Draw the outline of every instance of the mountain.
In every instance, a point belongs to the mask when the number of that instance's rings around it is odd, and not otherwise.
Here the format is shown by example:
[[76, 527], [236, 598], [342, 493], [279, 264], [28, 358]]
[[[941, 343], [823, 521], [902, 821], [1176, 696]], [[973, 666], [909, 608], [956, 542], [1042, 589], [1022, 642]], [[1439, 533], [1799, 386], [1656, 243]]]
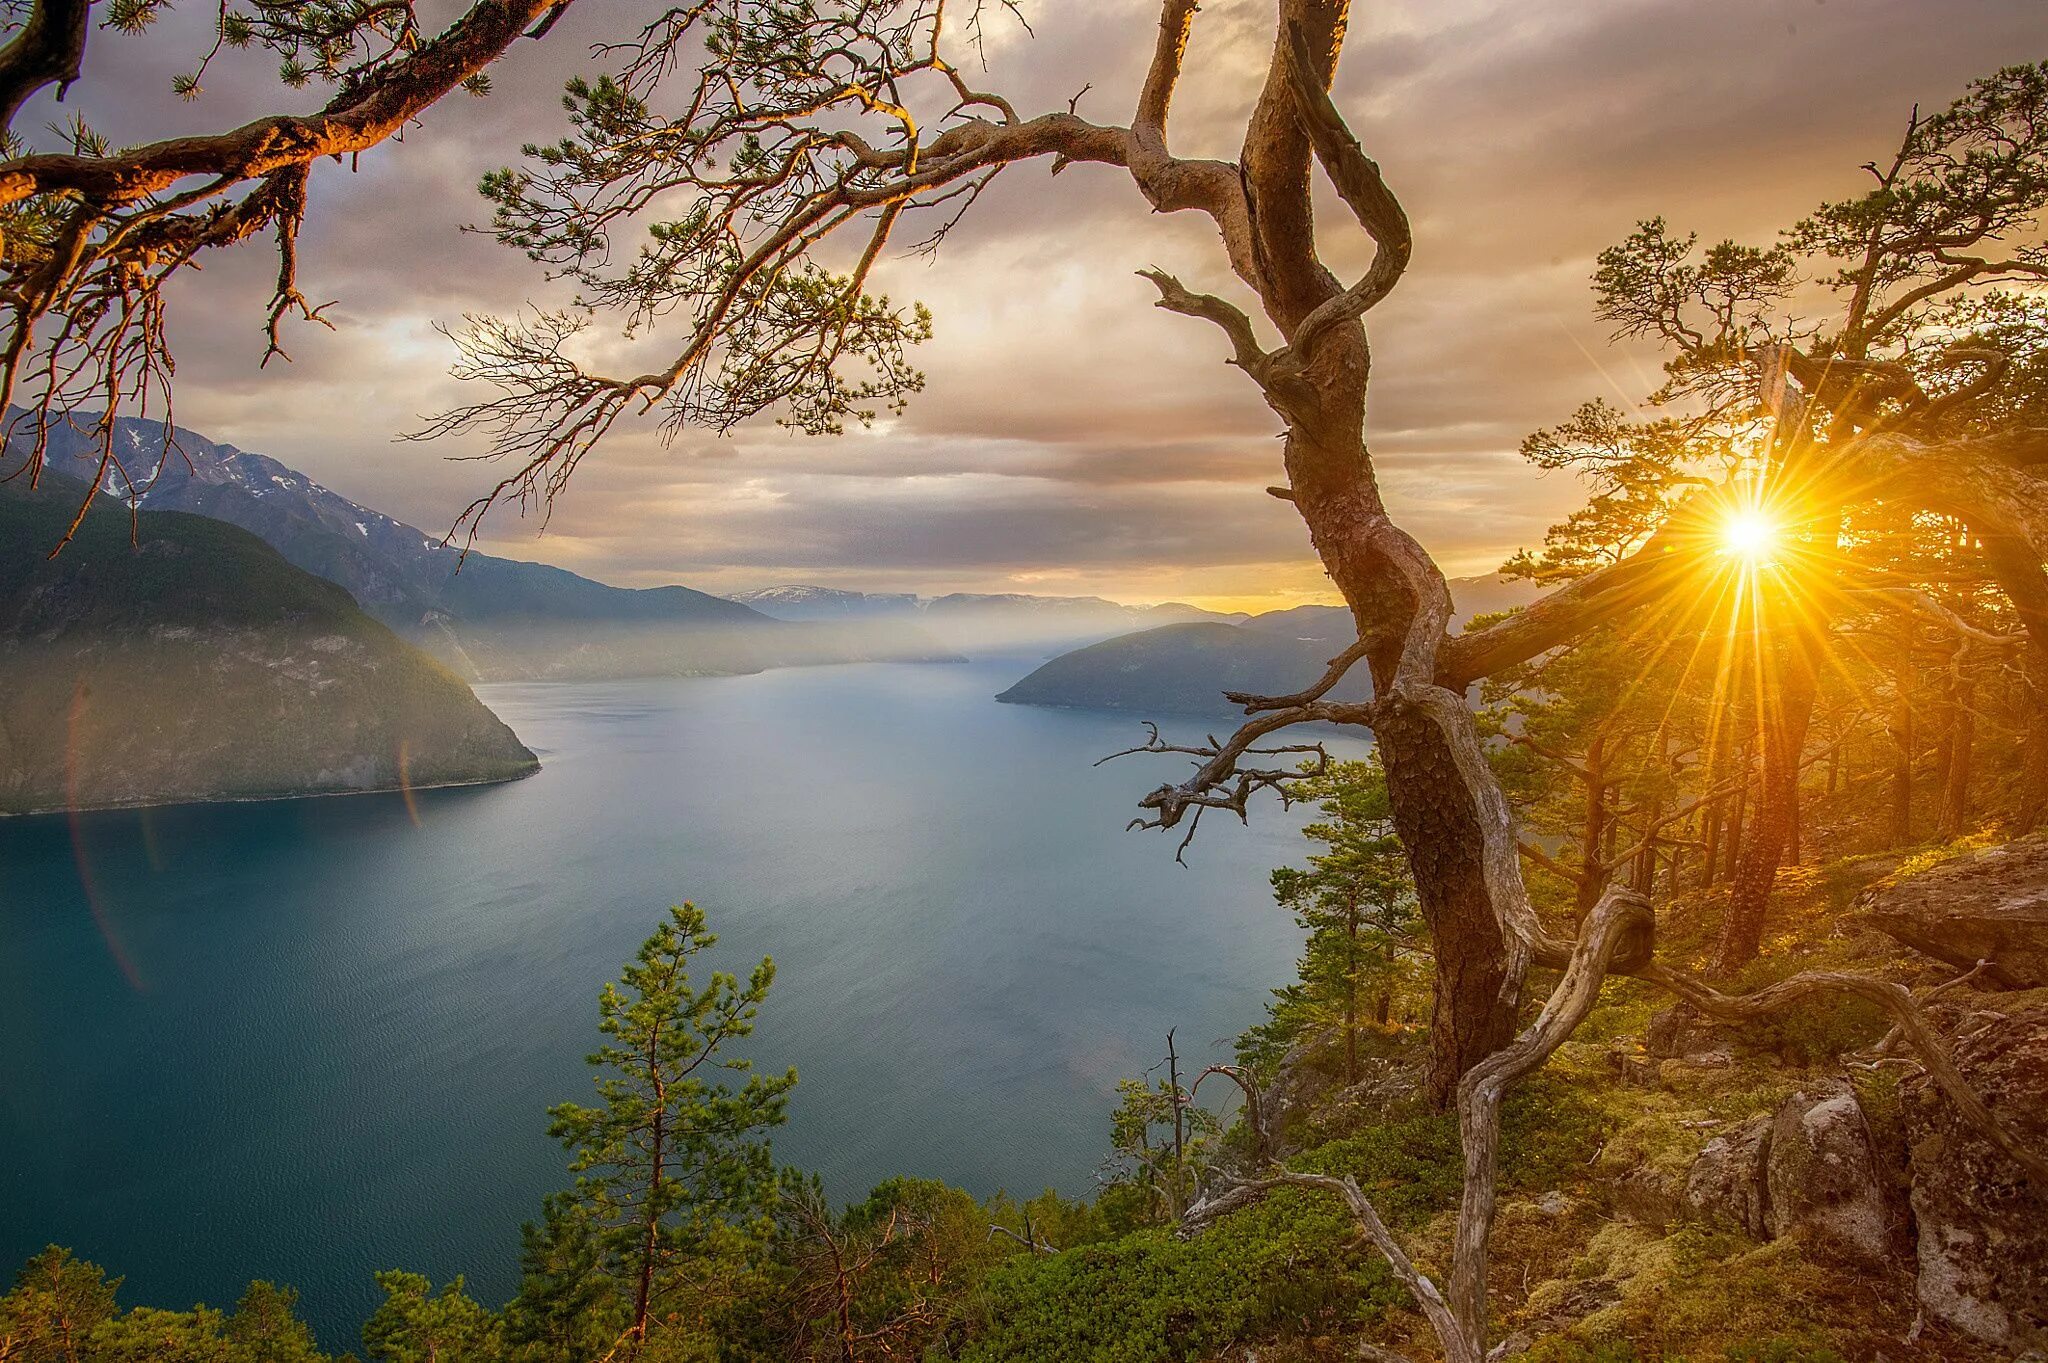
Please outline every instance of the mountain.
[[[1310, 684], [1356, 636], [1348, 610], [1333, 606], [1305, 606], [1254, 616], [1236, 625], [1206, 622], [1176, 624], [1125, 635], [1057, 656], [997, 696], [1002, 702], [1173, 715], [1220, 717], [1237, 712], [1221, 695], [1225, 690], [1284, 695]], [[1507, 581], [1495, 575], [1450, 582], [1455, 605], [1454, 630], [1476, 615], [1525, 605], [1539, 594], [1532, 584]], [[1371, 687], [1364, 667], [1358, 667], [1329, 694], [1335, 700], [1369, 699]]]
[[254, 535], [214, 519], [171, 512], [141, 511], [132, 523], [116, 504], [99, 506], [57, 558], [50, 558], [86, 486], [51, 475], [35, 493], [21, 481], [0, 483], [0, 813], [493, 782], [531, 774], [538, 765], [532, 753], [455, 676], [360, 610], [347, 592], [291, 565]]
[[1180, 603], [1132, 607], [1097, 597], [955, 593], [929, 599], [902, 593], [874, 594], [808, 585], [782, 585], [739, 594], [732, 598], [775, 618], [794, 621], [828, 620], [914, 622], [946, 647], [972, 651], [1020, 648], [1067, 648], [1139, 630], [1188, 621], [1239, 622], [1245, 616], [1227, 616]]
[[[345, 588], [362, 608], [472, 681], [741, 673], [804, 663], [890, 659], [941, 659], [951, 656], [912, 629], [857, 635], [826, 625], [786, 625], [735, 601], [680, 586], [632, 589], [603, 584], [559, 568], [473, 552], [465, 556], [420, 530], [348, 499], [276, 460], [178, 428], [168, 454], [162, 424], [121, 418], [115, 425], [120, 467], [108, 470], [104, 491], [146, 509], [185, 511], [228, 522], [256, 534], [294, 565]], [[48, 467], [90, 481], [99, 461], [86, 417], [49, 428]], [[27, 414], [14, 410], [9, 419], [8, 462], [17, 466], [28, 441]]]
[[913, 594], [899, 593], [876, 594], [808, 585], [783, 585], [734, 594], [731, 599], [773, 618], [788, 621], [806, 621], [916, 617], [921, 607], [920, 598]]

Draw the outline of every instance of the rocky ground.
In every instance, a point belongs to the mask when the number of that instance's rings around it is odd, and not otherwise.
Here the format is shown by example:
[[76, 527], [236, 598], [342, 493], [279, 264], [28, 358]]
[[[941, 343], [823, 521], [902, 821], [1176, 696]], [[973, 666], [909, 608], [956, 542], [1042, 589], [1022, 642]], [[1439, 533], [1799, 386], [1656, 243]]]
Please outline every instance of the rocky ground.
[[[1498, 1331], [1542, 1363], [1842, 1362], [2048, 1358], [2048, 1193], [1973, 1130], [1888, 1036], [1883, 1015], [1863, 1003], [1826, 1004], [1742, 1029], [1702, 1026], [1638, 983], [1622, 982], [1525, 1096], [1524, 1140], [1580, 1142], [1581, 1161], [1551, 1161], [1546, 1187], [1524, 1182], [1503, 1198], [1492, 1267]], [[1999, 846], [1954, 845], [1910, 858], [1878, 855], [1785, 874], [1774, 948], [1745, 988], [1812, 968], [1857, 969], [1912, 985], [1950, 1041], [1958, 1064], [1993, 1111], [2022, 1139], [2048, 1149], [2048, 836]], [[1298, 1155], [1413, 1111], [1414, 1035], [1396, 1030], [1378, 1039], [1362, 1081], [1345, 1089], [1332, 1080], [1336, 1048], [1325, 1039], [1291, 1055], [1274, 1090], [1284, 1146]], [[1705, 949], [1720, 906], [1712, 893], [1688, 896], [1662, 910], [1667, 945]], [[1359, 1356], [1341, 1331], [1257, 1349], [1263, 1360]], [[1423, 1322], [1396, 1308], [1364, 1337], [1431, 1358]], [[1411, 1238], [1423, 1265], [1440, 1268], [1452, 1222], [1442, 1213]]]

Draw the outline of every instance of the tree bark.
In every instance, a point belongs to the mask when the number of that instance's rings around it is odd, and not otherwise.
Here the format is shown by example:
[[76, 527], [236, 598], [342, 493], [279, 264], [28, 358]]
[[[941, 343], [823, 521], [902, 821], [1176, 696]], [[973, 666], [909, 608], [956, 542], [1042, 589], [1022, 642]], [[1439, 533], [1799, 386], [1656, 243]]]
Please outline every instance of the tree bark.
[[1475, 1063], [1506, 1045], [1515, 1033], [1515, 1010], [1504, 989], [1510, 980], [1508, 954], [1486, 880], [1480, 847], [1483, 838], [1469, 792], [1458, 777], [1452, 754], [1431, 725], [1404, 714], [1382, 721], [1376, 732], [1387, 769], [1395, 823], [1408, 853], [1435, 961], [1430, 1023], [1430, 1062], [1425, 1091], [1433, 1108], [1447, 1111], [1455, 1102], [1459, 1080]]
[[1909, 651], [1902, 649], [1894, 669], [1896, 697], [1889, 729], [1895, 748], [1892, 783], [1891, 845], [1895, 848], [1907, 847], [1912, 844], [1913, 784], [1912, 764], [1915, 744], [1914, 677]]
[[[1439, 687], [1437, 676], [1451, 608], [1440, 570], [1387, 516], [1373, 474], [1364, 434], [1370, 355], [1361, 316], [1393, 287], [1408, 263], [1413, 237], [1405, 214], [1327, 96], [1348, 13], [1345, 0], [1280, 0], [1276, 40], [1264, 88], [1248, 123], [1234, 187], [1243, 209], [1217, 216], [1233, 263], [1287, 343], [1271, 355], [1261, 350], [1248, 318], [1222, 299], [1190, 295], [1169, 277], [1153, 272], [1163, 307], [1220, 324], [1243, 367], [1286, 423], [1284, 496], [1296, 505], [1316, 552], [1352, 615], [1376, 687], [1371, 722], [1385, 766], [1394, 822], [1409, 858], [1435, 961], [1428, 1096], [1439, 1109], [1452, 1105], [1460, 1075], [1511, 1039], [1526, 957], [1511, 947], [1506, 923], [1527, 912], [1507, 806], [1481, 752], [1469, 710], [1455, 687]], [[1377, 249], [1367, 272], [1347, 288], [1325, 267], [1317, 252], [1310, 187], [1312, 157]], [[1177, 64], [1176, 35], [1164, 26], [1155, 72]], [[1165, 160], [1164, 103], [1155, 122], [1147, 102], [1143, 121]]]
[[1582, 921], [1599, 901], [1606, 886], [1610, 871], [1606, 854], [1609, 839], [1605, 742], [1604, 736], [1596, 736], [1588, 745], [1584, 761], [1585, 796], [1581, 835], [1581, 872], [1575, 903], [1575, 919]]
[[664, 1088], [657, 1082], [655, 1089], [656, 1097], [649, 1147], [652, 1161], [642, 1248], [635, 1297], [632, 1334], [643, 1346], [647, 1338], [651, 1296], [658, 1242], [660, 1210], [659, 1194], [663, 1178], [666, 1106]]
[[1346, 930], [1346, 967], [1344, 1001], [1345, 1077], [1348, 1086], [1358, 1081], [1358, 1051], [1357, 1046], [1358, 1024], [1358, 906], [1355, 891], [1347, 899]]
[[1941, 836], [1948, 839], [1959, 837], [1966, 831], [1969, 815], [1969, 795], [1974, 737], [1974, 680], [1965, 675], [1958, 675], [1953, 679], [1950, 704], [1951, 709], [1940, 821]]
[[2024, 684], [2028, 708], [2027, 724], [2023, 740], [2021, 767], [2014, 820], [2016, 831], [2024, 835], [2048, 823], [2048, 650], [2034, 647], [2029, 649], [2025, 667]]
[[[1702, 864], [1698, 883], [1701, 889], [1710, 889], [1716, 882], [1720, 859], [1720, 840], [1724, 819], [1722, 798], [1716, 797], [1708, 802], [1703, 812]], [[1718, 767], [1710, 767], [1709, 784], [1713, 782]]]
[[1731, 803], [1723, 831], [1723, 865], [1720, 874], [1721, 879], [1732, 879], [1743, 843], [1751, 773], [1749, 754], [1744, 751], [1739, 767], [1742, 782], [1731, 796]]
[[1717, 952], [1716, 970], [1724, 976], [1742, 968], [1759, 955], [1776, 874], [1793, 839], [1798, 812], [1802, 758], [1817, 693], [1817, 663], [1804, 639], [1793, 639], [1784, 650], [1785, 666], [1774, 695], [1759, 695], [1761, 770], [1754, 815], [1750, 818], [1736, 856], [1731, 895]]

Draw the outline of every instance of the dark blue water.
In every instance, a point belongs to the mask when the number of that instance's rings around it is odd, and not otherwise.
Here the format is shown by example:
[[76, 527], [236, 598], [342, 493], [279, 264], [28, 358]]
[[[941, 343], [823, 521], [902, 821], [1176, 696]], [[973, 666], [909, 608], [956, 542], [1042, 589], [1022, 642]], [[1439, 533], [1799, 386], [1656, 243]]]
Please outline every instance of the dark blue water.
[[505, 787], [377, 796], [0, 821], [0, 1261], [10, 1265], [58, 1241], [128, 1277], [127, 1300], [167, 1306], [230, 1302], [252, 1276], [294, 1283], [329, 1347], [353, 1347], [380, 1266], [467, 1277], [482, 1298], [498, 1302], [514, 1287], [518, 1226], [564, 1178], [562, 1152], [544, 1136], [546, 1106], [588, 1096], [596, 994], [672, 902], [692, 898], [712, 916], [719, 963], [738, 970], [770, 953], [781, 971], [750, 1053], [802, 1075], [777, 1151], [848, 1199], [893, 1172], [937, 1176], [978, 1192], [1088, 1191], [1105, 1146], [1114, 1080], [1153, 1064], [1172, 1025], [1191, 1064], [1218, 1057], [1289, 973], [1299, 938], [1264, 886], [1268, 869], [1298, 855], [1300, 818], [1272, 808], [1248, 830], [1222, 818], [1205, 825], [1183, 871], [1165, 835], [1122, 831], [1137, 794], [1185, 769], [1144, 757], [1093, 770], [1094, 757], [1133, 741], [1137, 726], [1116, 717], [998, 705], [988, 698], [1030, 666], [1014, 659], [957, 666], [854, 666], [693, 681], [487, 687], [480, 693], [544, 759], [540, 775]]

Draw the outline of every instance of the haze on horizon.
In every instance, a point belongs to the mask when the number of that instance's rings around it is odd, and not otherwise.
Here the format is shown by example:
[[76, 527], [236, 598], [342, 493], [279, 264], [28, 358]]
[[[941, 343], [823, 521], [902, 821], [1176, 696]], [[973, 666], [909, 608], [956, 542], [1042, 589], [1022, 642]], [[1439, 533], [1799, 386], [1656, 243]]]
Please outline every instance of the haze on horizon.
[[[1902, 109], [1945, 105], [1973, 75], [2044, 54], [2038, 0], [1737, 0], [1714, 6], [1655, 0], [1519, 5], [1503, 0], [1400, 0], [1360, 11], [1335, 96], [1415, 218], [1422, 246], [1401, 290], [1374, 315], [1373, 448], [1393, 509], [1454, 575], [1488, 572], [1581, 499], [1578, 486], [1520, 461], [1519, 438], [1594, 396], [1633, 406], [1658, 380], [1648, 353], [1608, 344], [1585, 284], [1595, 253], [1656, 213], [1705, 237], [1764, 241], [1825, 195], [1844, 196], [1897, 137]], [[725, 439], [690, 432], [666, 449], [648, 425], [618, 431], [585, 465], [546, 525], [503, 508], [486, 521], [481, 547], [630, 586], [678, 582], [721, 593], [794, 581], [869, 591], [1046, 593], [1260, 611], [1333, 598], [1294, 511], [1260, 491], [1278, 476], [1275, 417], [1231, 370], [1213, 333], [1157, 311], [1135, 269], [1156, 264], [1211, 289], [1232, 287], [1205, 221], [1146, 215], [1122, 172], [1076, 165], [1049, 196], [1043, 166], [1007, 171], [936, 259], [890, 259], [878, 285], [933, 307], [937, 335], [917, 356], [930, 382], [903, 417], [823, 441], [760, 425]], [[289, 332], [293, 364], [260, 369], [262, 309], [275, 261], [259, 243], [214, 260], [174, 309], [178, 424], [295, 465], [347, 496], [429, 530], [441, 529], [496, 479], [493, 465], [447, 459], [476, 448], [394, 442], [424, 414], [469, 396], [444, 374], [453, 351], [434, 329], [469, 311], [512, 311], [533, 294], [529, 264], [466, 226], [486, 217], [476, 178], [559, 131], [559, 87], [585, 60], [601, 18], [574, 11], [558, 41], [515, 46], [486, 100], [450, 99], [427, 114], [427, 135], [315, 173], [299, 278], [337, 327]], [[79, 115], [119, 143], [177, 134], [277, 102], [275, 78], [261, 59], [211, 68], [204, 96], [189, 107], [168, 89], [161, 46], [204, 51], [210, 12], [194, 6], [139, 39], [95, 29], [89, 73], [60, 105], [41, 95], [22, 125]], [[986, 83], [1032, 108], [1058, 107], [1085, 86], [1081, 112], [1123, 116], [1147, 55], [1157, 5], [1131, 0], [1048, 0], [1028, 8], [1035, 36], [999, 28]], [[1185, 153], [1229, 153], [1270, 41], [1268, 5], [1211, 0], [1174, 113]], [[1336, 233], [1340, 274], [1370, 250], [1362, 238]]]

